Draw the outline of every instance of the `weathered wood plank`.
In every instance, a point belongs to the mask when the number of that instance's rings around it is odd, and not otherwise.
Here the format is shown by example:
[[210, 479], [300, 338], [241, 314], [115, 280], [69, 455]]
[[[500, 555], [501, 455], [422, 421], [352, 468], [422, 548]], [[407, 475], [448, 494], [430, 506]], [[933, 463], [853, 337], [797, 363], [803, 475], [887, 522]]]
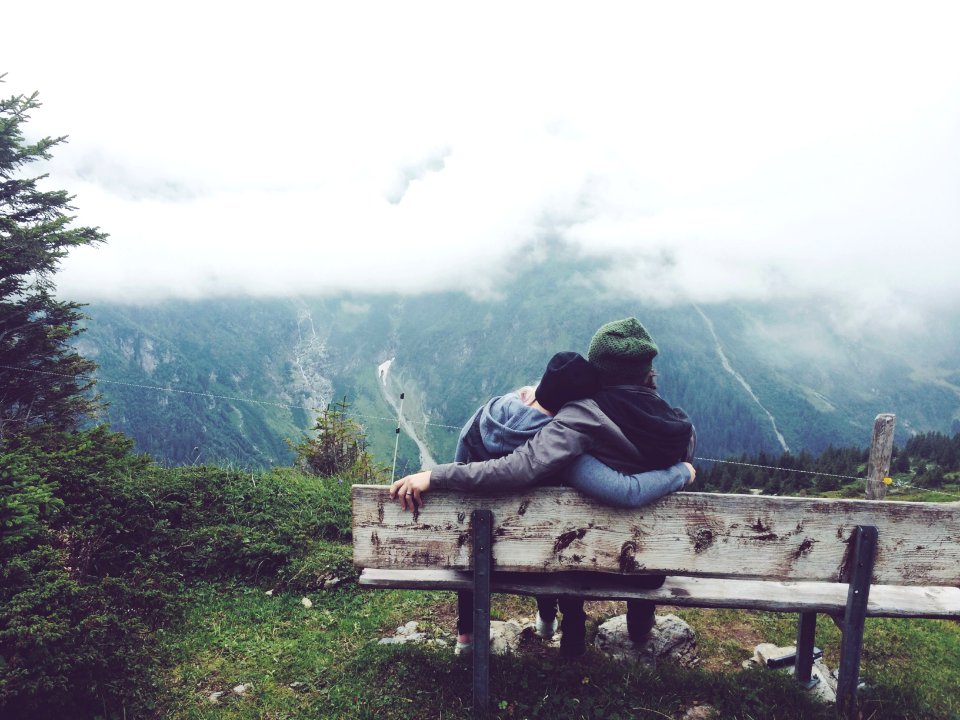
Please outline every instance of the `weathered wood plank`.
[[849, 541], [857, 524], [878, 526], [880, 540], [872, 582], [886, 584], [960, 586], [960, 505], [946, 504], [814, 499], [692, 493], [677, 493], [636, 511], [603, 506], [567, 488], [541, 488], [507, 496], [483, 496], [444, 492], [425, 493], [425, 505], [417, 514], [405, 513], [389, 497], [386, 486], [353, 486], [354, 526], [354, 562], [357, 567], [470, 569], [470, 514], [474, 508], [489, 508], [495, 513], [494, 568], [500, 571], [597, 571], [621, 574], [654, 573], [708, 577], [760, 578], [795, 581], [837, 581], [844, 577]]
[[[840, 583], [788, 582], [679, 577], [669, 577], [661, 588], [651, 590], [630, 588], [628, 578], [611, 575], [601, 576], [583, 573], [542, 575], [537, 573], [494, 573], [490, 584], [494, 592], [527, 595], [550, 595], [571, 594], [594, 600], [650, 599], [662, 605], [716, 608], [732, 608], [784, 612], [800, 612], [811, 611], [836, 615], [845, 611], [848, 585]], [[869, 617], [908, 617], [960, 620], [960, 587], [916, 587], [875, 585], [871, 587], [867, 611]], [[389, 570], [367, 569], [360, 574], [360, 585], [369, 588], [397, 588], [423, 590], [469, 590], [472, 586], [472, 572], [457, 570]]]

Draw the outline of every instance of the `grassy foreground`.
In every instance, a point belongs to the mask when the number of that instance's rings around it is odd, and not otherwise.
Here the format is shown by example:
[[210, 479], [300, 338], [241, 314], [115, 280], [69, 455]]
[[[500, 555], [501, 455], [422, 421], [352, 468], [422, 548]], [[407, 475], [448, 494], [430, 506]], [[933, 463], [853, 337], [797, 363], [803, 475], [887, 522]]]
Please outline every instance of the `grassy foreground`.
[[[469, 718], [470, 665], [453, 659], [449, 646], [378, 646], [377, 639], [413, 619], [437, 638], [453, 627], [453, 594], [359, 590], [351, 562], [350, 481], [377, 469], [362, 452], [353, 466], [319, 478], [282, 467], [259, 473], [220, 467], [163, 468], [132, 452], [129, 440], [100, 426], [77, 432], [46, 431], [0, 443], [0, 720], [126, 720], [130, 718]], [[593, 652], [568, 665], [531, 637], [516, 657], [495, 660], [491, 681], [496, 716], [504, 718], [682, 718], [696, 705], [708, 705], [722, 718], [824, 718], [833, 716], [780, 673], [740, 669], [758, 642], [793, 643], [794, 617], [740, 612], [682, 611], [699, 637], [701, 665], [693, 671], [662, 663], [654, 671], [615, 664]], [[864, 718], [960, 718], [960, 632], [956, 623], [870, 620], [868, 624], [862, 672], [869, 687], [862, 694]], [[308, 451], [340, 457], [345, 438], [362, 447], [356, 424], [347, 421], [308, 445]], [[901, 487], [925, 502], [960, 496], [953, 470], [936, 473], [937, 491]], [[500, 597], [493, 607], [501, 619], [532, 616], [532, 600]], [[826, 621], [820, 623], [817, 641], [835, 668], [839, 633]], [[594, 621], [623, 612], [615, 602], [590, 607]], [[840, 496], [855, 496], [862, 489], [841, 486]]]
[[[267, 594], [264, 589], [244, 585], [202, 584], [189, 597], [190, 609], [182, 623], [165, 631], [161, 642], [170, 657], [159, 714], [167, 718], [274, 718], [470, 718], [471, 665], [453, 657], [451, 647], [377, 645], [377, 640], [408, 620], [417, 620], [434, 636], [450, 630], [454, 601], [452, 593], [360, 590], [349, 567], [350, 544], [321, 540], [312, 555], [314, 569], [325, 566], [346, 578], [332, 589], [306, 593], [312, 607], [303, 605], [304, 592]], [[494, 658], [491, 679], [493, 715], [499, 718], [680, 718], [696, 704], [710, 704], [721, 718], [833, 718], [833, 708], [819, 704], [781, 672], [740, 669], [758, 642], [793, 644], [795, 616], [733, 611], [673, 610], [696, 629], [702, 664], [694, 671], [664, 664], [655, 669], [626, 666], [609, 661], [591, 649], [580, 661], [564, 664], [553, 650], [528, 643], [516, 657]], [[938, 621], [870, 619], [867, 623], [862, 669], [867, 688], [860, 693], [865, 718], [960, 718], [960, 625]], [[819, 623], [817, 640], [830, 667], [836, 667], [840, 633], [827, 621]], [[496, 597], [494, 612], [502, 617], [531, 616], [535, 610], [531, 599]], [[622, 610], [614, 603], [594, 606], [593, 620]], [[232, 689], [245, 684], [242, 695]], [[209, 696], [222, 693], [214, 704]]]

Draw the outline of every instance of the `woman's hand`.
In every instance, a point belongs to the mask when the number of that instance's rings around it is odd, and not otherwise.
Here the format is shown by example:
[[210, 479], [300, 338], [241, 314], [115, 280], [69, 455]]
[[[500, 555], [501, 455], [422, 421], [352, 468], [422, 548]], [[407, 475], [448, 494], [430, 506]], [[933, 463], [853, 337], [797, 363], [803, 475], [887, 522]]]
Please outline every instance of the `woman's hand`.
[[685, 486], [689, 486], [695, 481], [696, 475], [696, 471], [693, 465], [688, 462], [681, 463], [686, 466], [690, 472], [690, 476], [689, 480], [685, 484]]
[[390, 497], [397, 500], [403, 509], [411, 511], [423, 506], [422, 493], [429, 490], [431, 473], [426, 470], [421, 472], [409, 475], [394, 482], [390, 488]]

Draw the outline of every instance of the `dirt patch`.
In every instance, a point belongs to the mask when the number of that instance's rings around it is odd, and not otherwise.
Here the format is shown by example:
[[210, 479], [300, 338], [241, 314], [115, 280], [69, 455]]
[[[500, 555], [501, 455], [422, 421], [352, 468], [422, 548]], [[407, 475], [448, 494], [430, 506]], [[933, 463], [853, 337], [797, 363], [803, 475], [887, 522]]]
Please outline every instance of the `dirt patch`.
[[[700, 652], [701, 666], [708, 671], [725, 672], [736, 672], [740, 670], [742, 661], [752, 655], [754, 648], [759, 644], [768, 641], [755, 625], [751, 624], [749, 615], [742, 618], [728, 611], [705, 609], [686, 610], [681, 612], [693, 628], [698, 638], [709, 638], [718, 646], [709, 648], [700, 643]], [[658, 613], [670, 612], [670, 609], [658, 607]]]
[[753, 627], [746, 623], [740, 622], [741, 623], [725, 624], [724, 631], [726, 638], [733, 641], [746, 650], [752, 651], [757, 645], [765, 642], [763, 636]]
[[622, 601], [589, 601], [585, 603], [585, 611], [589, 619], [595, 620], [599, 625], [611, 618], [626, 613], [626, 603]]

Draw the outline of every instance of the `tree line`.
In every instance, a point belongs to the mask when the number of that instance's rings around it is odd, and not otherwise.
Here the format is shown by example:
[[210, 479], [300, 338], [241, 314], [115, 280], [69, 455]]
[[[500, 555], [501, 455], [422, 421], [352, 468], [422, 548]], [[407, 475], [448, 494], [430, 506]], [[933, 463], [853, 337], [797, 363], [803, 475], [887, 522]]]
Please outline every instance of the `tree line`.
[[[870, 449], [853, 447], [839, 448], [830, 446], [817, 456], [808, 452], [775, 454], [761, 452], [753, 455], [743, 454], [698, 467], [697, 488], [705, 491], [722, 492], [745, 492], [758, 490], [770, 495], [794, 495], [824, 493], [850, 489], [851, 493], [862, 492]], [[902, 484], [918, 488], [937, 489], [951, 481], [956, 482], [960, 467], [960, 432], [951, 436], [936, 431], [911, 436], [902, 447], [894, 447], [890, 467], [891, 477]]]

